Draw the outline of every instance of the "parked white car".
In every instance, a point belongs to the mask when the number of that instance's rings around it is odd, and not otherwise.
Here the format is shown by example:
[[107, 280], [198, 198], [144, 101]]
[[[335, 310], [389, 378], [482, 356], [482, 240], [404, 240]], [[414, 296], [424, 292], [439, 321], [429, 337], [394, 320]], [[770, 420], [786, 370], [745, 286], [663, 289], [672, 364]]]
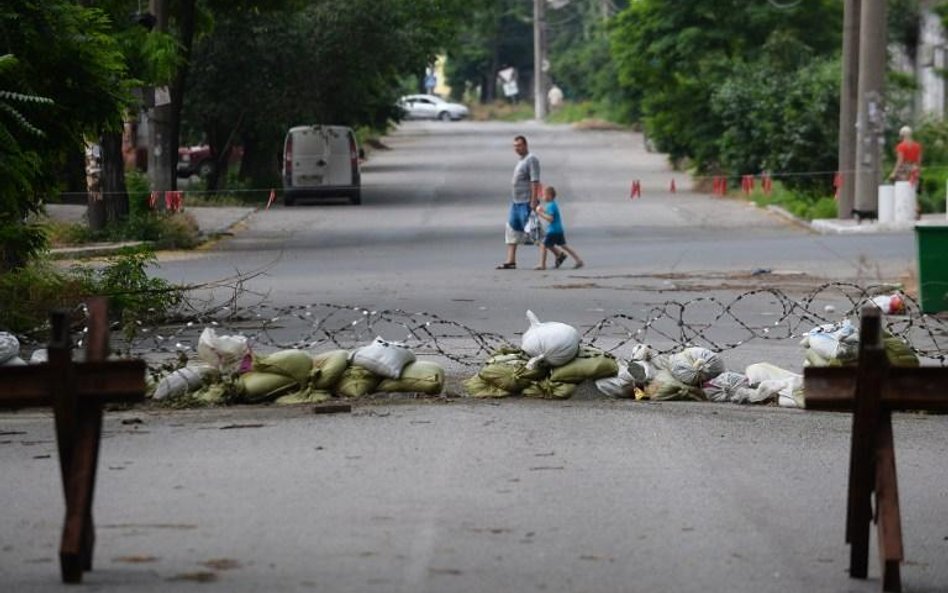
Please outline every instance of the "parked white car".
[[424, 94], [406, 95], [399, 100], [398, 104], [404, 112], [406, 119], [437, 119], [442, 121], [459, 120], [466, 118], [469, 114], [468, 108], [461, 104], [449, 102], [435, 95]]

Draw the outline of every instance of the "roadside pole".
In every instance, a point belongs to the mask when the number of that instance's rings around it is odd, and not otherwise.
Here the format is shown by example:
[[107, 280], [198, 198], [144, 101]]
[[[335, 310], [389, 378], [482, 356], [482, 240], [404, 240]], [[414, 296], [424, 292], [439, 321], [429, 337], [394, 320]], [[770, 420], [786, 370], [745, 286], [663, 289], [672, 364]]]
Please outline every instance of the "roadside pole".
[[546, 105], [546, 90], [544, 82], [545, 74], [543, 67], [546, 61], [545, 48], [545, 0], [534, 0], [534, 80], [535, 114], [536, 120], [544, 120], [547, 114]]
[[852, 217], [855, 191], [856, 135], [859, 71], [859, 50], [860, 10], [861, 2], [857, 0], [844, 0], [844, 21], [843, 36], [838, 158], [838, 170], [842, 178], [837, 207], [837, 219], [848, 219]]
[[[168, 93], [168, 86], [155, 88], [155, 101], [150, 113], [148, 132], [149, 136], [148, 175], [151, 191], [165, 192], [174, 189], [174, 174], [171, 170], [172, 156], [171, 151], [177, 148], [170, 146], [171, 136], [171, 99]], [[168, 0], [149, 0], [149, 11], [156, 16], [155, 31], [168, 32]], [[157, 209], [164, 209], [164, 200], [159, 198], [156, 203]]]
[[881, 150], [883, 143], [884, 119], [884, 78], [886, 66], [886, 0], [863, 0], [861, 4], [859, 45], [858, 86], [859, 102], [857, 120], [855, 199], [855, 209], [864, 212], [878, 212], [878, 186], [881, 180]]

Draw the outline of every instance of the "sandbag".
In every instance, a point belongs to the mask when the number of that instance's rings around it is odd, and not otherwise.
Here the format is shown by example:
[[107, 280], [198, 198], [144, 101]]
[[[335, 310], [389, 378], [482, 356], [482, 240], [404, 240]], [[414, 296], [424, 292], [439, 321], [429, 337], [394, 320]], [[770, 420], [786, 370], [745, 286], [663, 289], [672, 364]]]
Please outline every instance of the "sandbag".
[[334, 388], [334, 394], [344, 397], [361, 397], [373, 393], [383, 378], [370, 370], [357, 364], [350, 364], [345, 370], [336, 384]]
[[479, 398], [502, 398], [512, 396], [511, 392], [500, 388], [484, 380], [479, 375], [475, 375], [461, 382], [468, 396]]
[[525, 397], [548, 399], [568, 399], [573, 395], [577, 387], [577, 383], [573, 383], [554, 381], [550, 379], [543, 379], [538, 381], [533, 382], [523, 389], [521, 393]]
[[0, 365], [4, 365], [8, 361], [19, 356], [20, 348], [19, 340], [12, 334], [4, 331], [5, 332], [0, 332]]
[[350, 358], [350, 362], [370, 370], [379, 376], [394, 379], [399, 378], [403, 368], [409, 363], [415, 361], [415, 354], [403, 343], [386, 341], [379, 336], [372, 343], [354, 350]]
[[300, 384], [292, 378], [282, 374], [251, 371], [238, 376], [237, 383], [239, 397], [246, 402], [258, 402], [268, 400], [300, 388]]
[[313, 361], [311, 355], [304, 351], [296, 349], [278, 351], [262, 357], [253, 357], [252, 371], [281, 374], [293, 378], [299, 385], [307, 385], [313, 370]]
[[483, 367], [479, 370], [478, 375], [481, 379], [501, 390], [512, 393], [517, 393], [533, 381], [545, 378], [549, 370], [543, 365], [538, 365], [533, 368], [526, 367], [529, 360], [526, 354], [518, 350], [514, 352], [501, 352], [490, 357]]
[[884, 332], [883, 337], [884, 348], [889, 362], [894, 366], [911, 367], [917, 367], [920, 363], [918, 357], [909, 344], [902, 339], [888, 332]]
[[350, 353], [346, 350], [334, 350], [316, 355], [312, 358], [313, 375], [310, 381], [311, 385], [317, 389], [331, 391], [342, 376], [348, 365], [348, 361]]
[[678, 380], [674, 377], [670, 371], [664, 369], [659, 371], [645, 389], [645, 395], [647, 399], [658, 401], [671, 401], [675, 400], [696, 401], [705, 401], [706, 397], [701, 389], [695, 386], [689, 385]]
[[803, 376], [781, 368], [771, 364], [762, 362], [752, 364], [745, 368], [745, 373], [751, 386], [758, 390], [757, 401], [761, 402], [776, 398], [779, 405], [786, 407], [804, 407], [803, 386]]
[[398, 379], [383, 379], [375, 389], [380, 392], [391, 393], [423, 393], [432, 395], [441, 393], [444, 387], [444, 369], [436, 363], [428, 361], [417, 360], [406, 365]]
[[309, 388], [307, 388], [277, 398], [274, 403], [280, 405], [305, 404], [321, 403], [331, 399], [331, 394], [327, 391]]
[[218, 370], [205, 363], [195, 363], [179, 369], [162, 378], [157, 385], [151, 397], [155, 400], [160, 400], [170, 397], [177, 397], [195, 391], [204, 385], [205, 381], [209, 381], [220, 376]]
[[245, 370], [250, 360], [250, 347], [246, 337], [239, 335], [226, 335], [218, 336], [213, 328], [205, 328], [200, 337], [197, 348], [198, 356], [206, 363], [225, 373], [231, 373]]
[[614, 356], [599, 349], [589, 346], [582, 346], [576, 356], [569, 362], [564, 365], [553, 368], [550, 375], [550, 381], [580, 383], [585, 380], [595, 380], [610, 377], [615, 377], [619, 371], [619, 366]]
[[758, 391], [750, 386], [750, 382], [744, 374], [733, 371], [726, 371], [703, 383], [703, 390], [708, 399], [713, 402], [724, 402], [744, 404], [751, 403], [758, 403]]
[[637, 361], [630, 361], [627, 363], [619, 363], [617, 376], [598, 379], [595, 383], [599, 392], [605, 395], [618, 398], [634, 398], [636, 388], [646, 384], [646, 373], [644, 365]]
[[725, 371], [725, 365], [720, 356], [709, 349], [700, 347], [690, 347], [671, 355], [668, 359], [668, 370], [676, 380], [691, 386], [698, 386]]
[[579, 351], [580, 335], [576, 329], [569, 325], [558, 322], [541, 322], [532, 311], [528, 310], [526, 314], [531, 326], [524, 334], [522, 338], [521, 348], [531, 357], [526, 366], [531, 369], [542, 362], [554, 367], [563, 365], [572, 360]]

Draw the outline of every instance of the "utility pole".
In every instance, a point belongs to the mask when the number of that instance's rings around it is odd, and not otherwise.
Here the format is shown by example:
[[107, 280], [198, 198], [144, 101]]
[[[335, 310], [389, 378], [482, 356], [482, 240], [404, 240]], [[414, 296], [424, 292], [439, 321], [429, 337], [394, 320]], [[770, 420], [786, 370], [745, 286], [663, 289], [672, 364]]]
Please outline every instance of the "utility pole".
[[860, 0], [844, 0], [844, 20], [842, 54], [842, 68], [840, 102], [838, 162], [838, 171], [842, 179], [837, 206], [839, 219], [848, 219], [852, 217], [855, 192], [856, 130], [858, 105], [860, 8], [861, 4]]
[[[148, 174], [151, 190], [161, 192], [174, 189], [175, 178], [172, 169], [173, 158], [176, 157], [176, 147], [171, 146], [172, 135], [170, 127], [171, 121], [171, 100], [167, 86], [155, 87], [155, 103], [150, 115], [148, 132], [149, 136]], [[149, 0], [149, 10], [155, 17], [155, 31], [168, 32], [168, 8], [169, 0]], [[164, 199], [158, 199], [158, 209], [164, 208]]]
[[546, 98], [545, 71], [547, 62], [546, 57], [545, 4], [546, 0], [534, 0], [534, 84], [535, 106], [535, 119], [544, 120], [547, 113]]
[[881, 180], [881, 150], [883, 143], [884, 121], [884, 78], [886, 67], [886, 0], [862, 0], [859, 41], [857, 138], [856, 149], [855, 209], [861, 211], [878, 212], [878, 186]]

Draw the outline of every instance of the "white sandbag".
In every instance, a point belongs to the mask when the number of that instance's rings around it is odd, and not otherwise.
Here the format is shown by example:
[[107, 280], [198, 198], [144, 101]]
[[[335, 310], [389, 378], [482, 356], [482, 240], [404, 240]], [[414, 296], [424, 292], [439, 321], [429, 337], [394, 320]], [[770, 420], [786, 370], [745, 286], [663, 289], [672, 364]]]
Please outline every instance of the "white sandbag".
[[641, 363], [637, 361], [630, 361], [628, 364], [624, 363], [619, 363], [619, 370], [617, 375], [613, 377], [609, 377], [597, 380], [595, 384], [599, 392], [605, 395], [618, 398], [635, 398], [635, 387], [645, 385], [647, 380], [645, 366]]
[[698, 386], [725, 371], [725, 365], [720, 356], [709, 349], [698, 347], [690, 347], [672, 355], [668, 359], [668, 369], [676, 379], [688, 385]]
[[766, 401], [776, 397], [779, 405], [786, 407], [803, 407], [803, 376], [768, 363], [755, 363], [745, 368], [745, 373], [752, 387], [756, 388], [758, 392], [758, 401]]
[[757, 390], [751, 387], [748, 378], [743, 374], [733, 371], [725, 371], [704, 383], [703, 388], [710, 401], [715, 402], [725, 402], [742, 404], [759, 402]]
[[179, 396], [196, 390], [203, 386], [205, 379], [217, 374], [217, 369], [205, 363], [197, 363], [176, 370], [163, 378], [156, 387], [152, 397], [156, 400]]
[[33, 352], [28, 363], [35, 364], [48, 362], [48, 350], [45, 348], [39, 348]]
[[13, 334], [6, 332], [0, 332], [0, 365], [1, 365], [18, 356], [20, 351], [20, 344], [18, 340]]
[[18, 356], [13, 357], [8, 359], [4, 362], [0, 364], [0, 366], [23, 366], [27, 364], [25, 361]]
[[350, 356], [350, 362], [365, 368], [382, 377], [398, 379], [406, 365], [416, 360], [415, 356], [408, 346], [402, 343], [387, 341], [377, 336], [371, 344], [355, 349]]
[[816, 355], [807, 357], [811, 362], [819, 360], [845, 362], [855, 361], [858, 356], [859, 337], [858, 332], [849, 320], [847, 319], [838, 324], [825, 324], [812, 329], [805, 334], [800, 343], [804, 348], [809, 349]]
[[532, 369], [538, 364], [543, 362], [550, 366], [561, 366], [571, 361], [578, 353], [581, 339], [578, 331], [570, 325], [558, 322], [541, 322], [533, 312], [528, 310], [526, 314], [531, 327], [523, 334], [521, 346], [522, 350], [532, 357], [527, 364], [527, 368]]
[[228, 373], [237, 372], [245, 364], [249, 366], [250, 360], [250, 349], [248, 340], [245, 336], [237, 335], [226, 335], [218, 336], [213, 328], [205, 328], [200, 337], [197, 348], [197, 352], [201, 360], [223, 372]]

